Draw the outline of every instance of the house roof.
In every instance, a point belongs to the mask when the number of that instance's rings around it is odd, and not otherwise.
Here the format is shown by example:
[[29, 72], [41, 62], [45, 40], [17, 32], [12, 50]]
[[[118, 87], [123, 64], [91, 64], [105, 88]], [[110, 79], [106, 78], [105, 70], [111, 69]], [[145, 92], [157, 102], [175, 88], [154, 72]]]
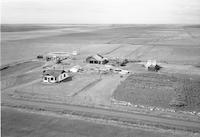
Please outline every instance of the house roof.
[[102, 56], [98, 54], [94, 55], [87, 58], [93, 58], [98, 61], [105, 61], [103, 60], [107, 59]]
[[63, 70], [44, 70], [43, 73], [43, 75], [50, 75], [56, 77], [57, 77], [64, 72], [66, 71]]

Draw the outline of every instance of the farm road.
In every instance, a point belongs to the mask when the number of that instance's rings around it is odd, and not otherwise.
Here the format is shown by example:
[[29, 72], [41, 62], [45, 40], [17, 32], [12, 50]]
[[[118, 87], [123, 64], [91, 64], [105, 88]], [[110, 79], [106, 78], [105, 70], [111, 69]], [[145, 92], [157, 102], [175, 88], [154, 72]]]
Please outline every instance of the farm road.
[[2, 106], [17, 107], [17, 108], [30, 109], [47, 111], [59, 113], [70, 111], [73, 112], [77, 112], [80, 114], [85, 115], [88, 117], [96, 116], [98, 118], [110, 119], [115, 119], [113, 120], [125, 122], [131, 124], [139, 124], [151, 126], [159, 127], [167, 129], [175, 129], [191, 131], [196, 132], [200, 132], [200, 122], [198, 121], [193, 121], [183, 120], [172, 118], [160, 117], [152, 116], [147, 114], [143, 114], [131, 112], [127, 112], [108, 109], [104, 109], [100, 108], [83, 106], [74, 105], [50, 102], [29, 100], [23, 99], [19, 99], [6, 96], [2, 98]]

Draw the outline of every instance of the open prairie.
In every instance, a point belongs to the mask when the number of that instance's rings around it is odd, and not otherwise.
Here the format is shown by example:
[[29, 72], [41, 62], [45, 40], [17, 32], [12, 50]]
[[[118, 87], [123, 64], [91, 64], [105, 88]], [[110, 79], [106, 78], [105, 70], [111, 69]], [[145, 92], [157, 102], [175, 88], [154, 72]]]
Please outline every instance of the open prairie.
[[[89, 54], [98, 52], [99, 53], [106, 54], [107, 56], [124, 57], [132, 58], [140, 60], [155, 59], [159, 61], [164, 61], [170, 63], [187, 64], [197, 66], [199, 66], [200, 54], [200, 49], [199, 45], [200, 41], [200, 30], [199, 26], [191, 26], [169, 25], [71, 25], [73, 26], [65, 25], [46, 25], [26, 26], [20, 25], [16, 27], [4, 26], [2, 34], [1, 49], [2, 64], [7, 64], [16, 61], [33, 58], [37, 55], [53, 51], [68, 51], [77, 50], [83, 53]], [[12, 31], [11, 29], [15, 29]]]

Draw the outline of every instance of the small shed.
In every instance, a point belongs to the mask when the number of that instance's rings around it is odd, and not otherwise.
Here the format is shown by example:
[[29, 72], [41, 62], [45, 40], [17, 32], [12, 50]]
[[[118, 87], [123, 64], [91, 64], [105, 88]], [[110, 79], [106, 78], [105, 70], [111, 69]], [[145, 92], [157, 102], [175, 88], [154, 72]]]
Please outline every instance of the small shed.
[[43, 73], [42, 81], [45, 83], [55, 83], [60, 82], [70, 77], [70, 76], [66, 71], [62, 70], [44, 70]]
[[97, 55], [90, 56], [86, 58], [86, 62], [93, 64], [104, 64], [108, 63], [108, 59], [100, 55], [101, 54], [95, 54]]

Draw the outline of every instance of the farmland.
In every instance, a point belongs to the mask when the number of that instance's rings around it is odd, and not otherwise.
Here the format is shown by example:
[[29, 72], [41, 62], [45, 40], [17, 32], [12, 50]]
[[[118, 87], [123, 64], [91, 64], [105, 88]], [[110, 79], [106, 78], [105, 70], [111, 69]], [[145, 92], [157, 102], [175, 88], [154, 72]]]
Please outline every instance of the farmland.
[[130, 75], [128, 78], [119, 85], [114, 94], [114, 95], [116, 99], [125, 101], [130, 102], [134, 104], [139, 104], [143, 105], [160, 107], [164, 108], [168, 108], [175, 107], [176, 109], [189, 110], [194, 110], [199, 111], [200, 107], [199, 105], [200, 95], [200, 79], [196, 80], [192, 80], [183, 78], [179, 78], [175, 75], [169, 76], [161, 74], [148, 73], [144, 74], [140, 74]]
[[[2, 123], [5, 136], [26, 136], [29, 132], [32, 136], [38, 134], [34, 131], [36, 122], [31, 123], [27, 118], [33, 118], [33, 121], [40, 119], [42, 125], [51, 121], [50, 127], [54, 130], [59, 131], [55, 127], [61, 123], [61, 129], [68, 128], [70, 133], [61, 133], [62, 135], [79, 136], [89, 136], [88, 134], [95, 136], [91, 127], [97, 132], [105, 132], [104, 136], [125, 136], [134, 132], [138, 136], [142, 135], [157, 136], [161, 135], [166, 136], [180, 136], [169, 133], [145, 132], [142, 134], [143, 130], [128, 129], [132, 126], [122, 127], [116, 127], [119, 123], [114, 124], [114, 126], [108, 126], [109, 131], [103, 128], [104, 125], [98, 125], [90, 122], [70, 120], [63, 118], [57, 110], [50, 106], [53, 104], [78, 105], [90, 111], [89, 116], [95, 116], [92, 113], [96, 108], [107, 109], [111, 112], [104, 115], [116, 114], [115, 112], [122, 111], [124, 115], [128, 112], [134, 115], [139, 113], [143, 114], [147, 117], [146, 121], [150, 120], [152, 115], [158, 118], [165, 117], [161, 120], [174, 118], [174, 124], [186, 120], [178, 126], [182, 126], [188, 122], [193, 122], [198, 126], [200, 113], [200, 50], [200, 28], [197, 26], [175, 25], [71, 25], [59, 24], [51, 25], [45, 24], [41, 25], [14, 25], [2, 26], [1, 57], [1, 84], [2, 104], [9, 108], [4, 109], [3, 116], [6, 120]], [[84, 70], [72, 74], [72, 79], [64, 81], [60, 83], [46, 84], [42, 82], [42, 74], [43, 70], [48, 68], [55, 69], [63, 69], [67, 71], [72, 67], [78, 65]], [[116, 60], [128, 59], [128, 63], [124, 66], [119, 65], [114, 67], [119, 70], [128, 70], [128, 74], [121, 74], [112, 70], [105, 71], [106, 67], [100, 64], [87, 64], [86, 57], [99, 54], [109, 59]], [[70, 58], [66, 59], [59, 64], [43, 59], [35, 58], [39, 55], [46, 55], [51, 52], [62, 52], [71, 53], [76, 50], [78, 54]], [[12, 110], [14, 106], [27, 111], [34, 110], [45, 110], [48, 108], [62, 118], [58, 118], [54, 121], [52, 116], [43, 117], [40, 112], [33, 114]], [[156, 60], [161, 69], [157, 72], [148, 72], [144, 65], [148, 59]], [[27, 117], [19, 127], [22, 129], [13, 129], [12, 117], [14, 120], [17, 113], [16, 119], [23, 116]], [[127, 120], [125, 116], [119, 118], [111, 117], [114, 121]], [[27, 123], [32, 127], [23, 132], [22, 130]], [[181, 132], [181, 136], [190, 136], [190, 133]], [[48, 129], [38, 131], [44, 135]], [[42, 104], [30, 106], [34, 102]], [[171, 129], [169, 125], [162, 126]], [[49, 111], [43, 113], [49, 115]], [[7, 119], [10, 123], [5, 123]], [[61, 122], [65, 120], [67, 124]], [[83, 125], [88, 125], [83, 129]], [[77, 125], [81, 122], [82, 126]], [[73, 126], [78, 128], [71, 129]], [[92, 107], [87, 109], [83, 107]], [[145, 109], [149, 107], [154, 109]], [[8, 129], [12, 129], [10, 133]], [[121, 135], [118, 131], [122, 131]], [[72, 112], [71, 115], [76, 112]]]

